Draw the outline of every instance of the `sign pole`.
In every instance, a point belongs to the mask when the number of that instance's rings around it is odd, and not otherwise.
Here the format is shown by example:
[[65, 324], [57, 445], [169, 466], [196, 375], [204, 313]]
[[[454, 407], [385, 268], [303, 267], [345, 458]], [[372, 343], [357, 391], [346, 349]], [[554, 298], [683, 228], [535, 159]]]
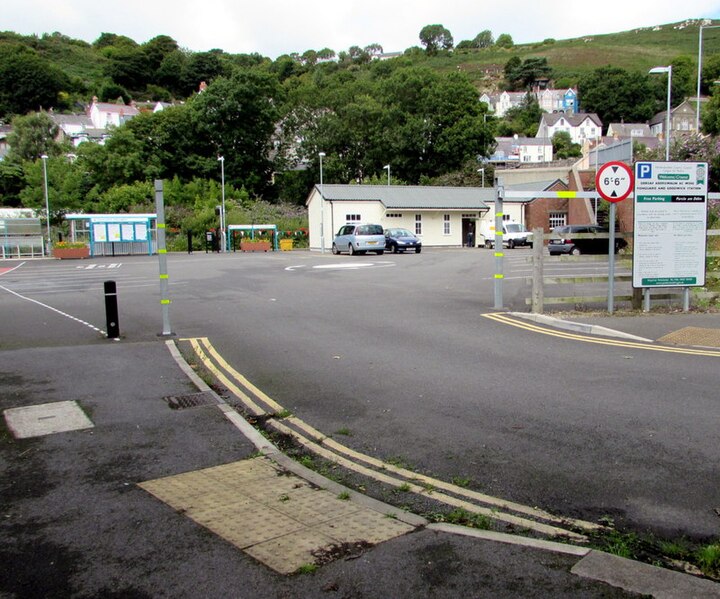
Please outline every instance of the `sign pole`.
[[494, 287], [494, 308], [499, 310], [503, 308], [503, 281], [504, 277], [503, 270], [503, 207], [504, 187], [501, 179], [497, 177], [496, 182], [495, 209], [495, 235], [494, 246], [495, 264]]
[[167, 266], [167, 257], [165, 227], [163, 184], [163, 180], [154, 180], [157, 221], [157, 248], [159, 260], [161, 305], [162, 309], [163, 325], [162, 336], [169, 336], [173, 335], [170, 324], [169, 313], [169, 305], [171, 301], [169, 297], [169, 278]]

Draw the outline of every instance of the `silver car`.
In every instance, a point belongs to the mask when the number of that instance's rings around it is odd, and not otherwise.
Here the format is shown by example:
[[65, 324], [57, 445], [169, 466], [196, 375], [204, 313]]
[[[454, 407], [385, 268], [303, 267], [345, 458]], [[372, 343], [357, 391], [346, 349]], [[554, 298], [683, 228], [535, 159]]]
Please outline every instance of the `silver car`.
[[342, 252], [347, 252], [351, 255], [358, 254], [364, 254], [369, 251], [375, 252], [379, 255], [384, 254], [386, 242], [382, 225], [372, 224], [349, 224], [340, 228], [334, 239], [332, 246], [333, 255]]

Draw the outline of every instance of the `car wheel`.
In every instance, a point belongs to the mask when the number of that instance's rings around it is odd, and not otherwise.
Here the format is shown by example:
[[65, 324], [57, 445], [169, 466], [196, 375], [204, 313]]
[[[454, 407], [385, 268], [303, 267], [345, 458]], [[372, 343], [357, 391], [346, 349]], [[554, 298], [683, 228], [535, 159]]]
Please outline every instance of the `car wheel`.
[[340, 253], [339, 252], [336, 244], [334, 242], [332, 245], [332, 254], [336, 255]]
[[569, 253], [572, 255], [581, 255], [582, 253], [580, 249], [576, 246], [573, 246]]
[[492, 249], [493, 244], [492, 243], [490, 240], [486, 240], [484, 244], [484, 247], [487, 249]]
[[398, 247], [396, 244], [392, 244], [391, 247], [391, 252], [394, 254], [398, 253]]
[[348, 245], [348, 252], [350, 256], [355, 255], [356, 252], [354, 247], [352, 244], [352, 242], [351, 241]]
[[418, 247], [415, 249], [415, 253], [421, 253], [421, 249], [422, 248]]
[[378, 252], [377, 250], [377, 255], [384, 255], [384, 250], [379, 250]]
[[514, 240], [510, 239], [508, 242], [508, 249], [512, 249], [515, 247], [515, 243]]

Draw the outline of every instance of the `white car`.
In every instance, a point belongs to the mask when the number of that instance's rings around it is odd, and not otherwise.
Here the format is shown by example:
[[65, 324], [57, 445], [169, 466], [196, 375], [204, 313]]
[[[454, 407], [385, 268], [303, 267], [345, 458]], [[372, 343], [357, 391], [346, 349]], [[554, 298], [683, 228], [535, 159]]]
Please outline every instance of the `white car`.
[[369, 251], [375, 252], [379, 255], [384, 254], [386, 241], [382, 225], [372, 224], [349, 224], [340, 228], [334, 239], [332, 246], [332, 254], [338, 254], [345, 251], [351, 255], [358, 254], [364, 254]]

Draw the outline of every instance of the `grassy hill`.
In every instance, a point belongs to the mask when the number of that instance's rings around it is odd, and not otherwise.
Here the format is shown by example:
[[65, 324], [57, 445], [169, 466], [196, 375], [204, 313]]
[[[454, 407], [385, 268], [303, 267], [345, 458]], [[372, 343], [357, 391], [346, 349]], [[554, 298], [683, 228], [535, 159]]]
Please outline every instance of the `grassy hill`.
[[[568, 85], [574, 84], [579, 77], [600, 67], [611, 65], [631, 71], [646, 72], [654, 66], [667, 65], [675, 58], [682, 55], [691, 57], [695, 63], [697, 59], [700, 20], [630, 30], [624, 32], [518, 45], [510, 49], [494, 48], [455, 51], [452, 55], [430, 58], [427, 63], [440, 71], [463, 70], [479, 88], [492, 88], [495, 81], [484, 74], [486, 67], [493, 65], [503, 66], [513, 55], [523, 59], [533, 57], [546, 58], [554, 73], [554, 79]], [[703, 61], [713, 54], [720, 54], [720, 29], [710, 29], [703, 32]], [[720, 21], [712, 21], [711, 25], [720, 25]]]

